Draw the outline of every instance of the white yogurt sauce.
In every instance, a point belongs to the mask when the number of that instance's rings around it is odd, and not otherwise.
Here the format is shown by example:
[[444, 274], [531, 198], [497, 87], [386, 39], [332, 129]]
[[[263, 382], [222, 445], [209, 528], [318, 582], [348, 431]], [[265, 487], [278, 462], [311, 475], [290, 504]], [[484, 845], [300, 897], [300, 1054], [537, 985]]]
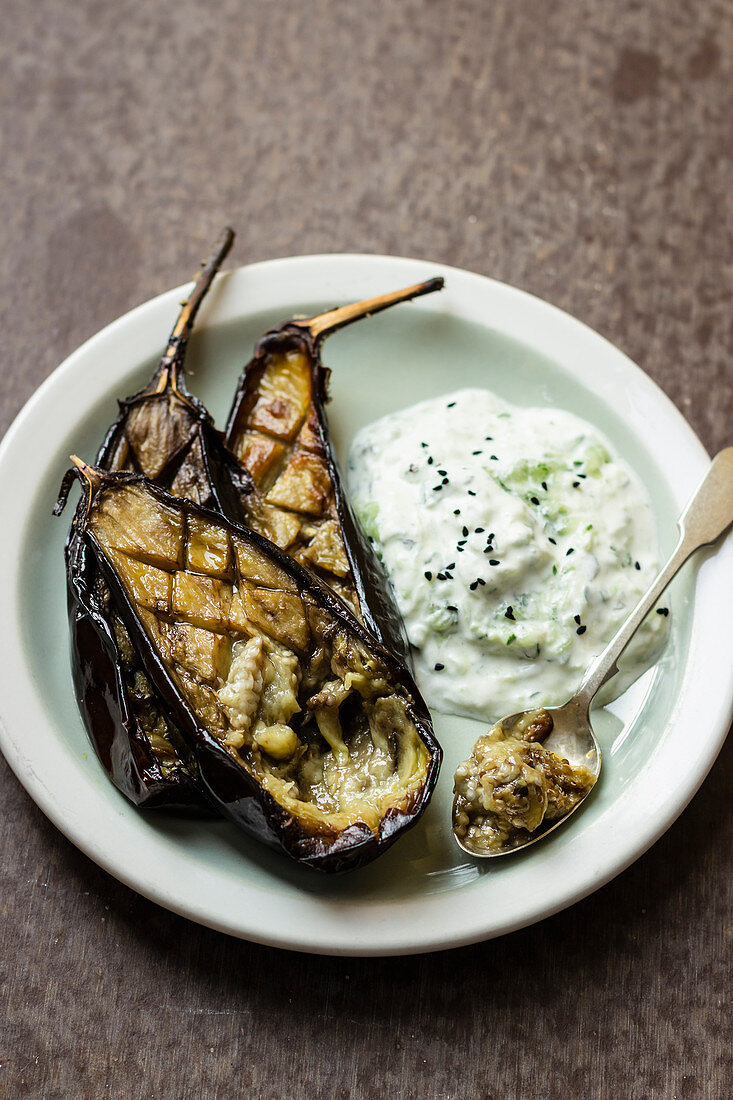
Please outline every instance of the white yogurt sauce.
[[[585, 671], [647, 588], [657, 569], [656, 533], [646, 494], [630, 470], [593, 426], [568, 412], [551, 408], [516, 408], [487, 390], [462, 390], [392, 414], [361, 430], [353, 441], [348, 460], [348, 480], [356, 510], [386, 567], [414, 650], [416, 676], [429, 704], [442, 711], [492, 721], [512, 710], [563, 703], [577, 688]], [[629, 649], [622, 672], [612, 682], [612, 694], [618, 694], [652, 662], [666, 636], [666, 606], [651, 614]]]

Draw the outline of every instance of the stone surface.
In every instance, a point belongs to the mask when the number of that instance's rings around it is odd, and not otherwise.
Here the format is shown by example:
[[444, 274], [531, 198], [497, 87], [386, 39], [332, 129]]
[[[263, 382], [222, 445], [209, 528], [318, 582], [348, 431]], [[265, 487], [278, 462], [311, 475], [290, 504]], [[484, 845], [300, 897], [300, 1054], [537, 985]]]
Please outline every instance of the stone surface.
[[[0, 192], [0, 313], [4, 338], [0, 385], [0, 430], [65, 354], [123, 310], [190, 276], [191, 248], [205, 249], [224, 221], [239, 229], [233, 262], [320, 251], [390, 252], [465, 266], [520, 286], [574, 313], [628, 352], [670, 395], [711, 451], [731, 442], [733, 412], [733, 322], [730, 312], [733, 5], [729, 0], [593, 0], [311, 1], [237, 0], [118, 3], [4, 0], [0, 74], [3, 188]], [[412, 1098], [728, 1097], [732, 1070], [730, 1013], [733, 745], [728, 745], [690, 809], [648, 854], [618, 879], [569, 911], [499, 941], [445, 954], [383, 961], [320, 959], [256, 947], [199, 928], [138, 897], [90, 863], [51, 826], [0, 761], [0, 1096], [17, 1097], [215, 1097]]]

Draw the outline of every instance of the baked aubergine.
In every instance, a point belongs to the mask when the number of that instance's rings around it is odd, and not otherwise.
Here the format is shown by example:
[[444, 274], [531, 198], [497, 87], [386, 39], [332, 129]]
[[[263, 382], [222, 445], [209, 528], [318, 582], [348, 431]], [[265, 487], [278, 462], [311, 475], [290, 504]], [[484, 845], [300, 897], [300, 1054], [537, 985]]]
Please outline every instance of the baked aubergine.
[[232, 229], [226, 229], [211, 257], [204, 265], [191, 294], [183, 306], [166, 348], [148, 385], [120, 403], [120, 414], [109, 430], [97, 456], [97, 465], [106, 470], [128, 471], [142, 474], [174, 494], [222, 511], [233, 519], [240, 516], [240, 502], [252, 489], [253, 483], [246, 471], [227, 452], [210, 415], [200, 400], [191, 394], [186, 384], [184, 371], [187, 348], [196, 315], [217, 272], [231, 247], [234, 237]]
[[290, 556], [313, 571], [346, 601], [380, 642], [403, 661], [409, 661], [409, 648], [402, 619], [382, 565], [362, 530], [343, 489], [326, 418], [327, 387], [330, 371], [322, 364], [321, 351], [325, 337], [347, 325], [400, 303], [442, 289], [443, 278], [435, 278], [405, 289], [335, 309], [306, 320], [289, 320], [259, 340], [252, 358], [241, 375], [224, 434], [226, 444], [251, 475], [256, 489], [242, 498], [243, 519], [248, 526], [274, 542]]
[[[95, 560], [74, 521], [65, 547], [73, 680], [80, 711], [95, 752], [116, 787], [137, 806], [202, 809], [212, 812], [194, 780], [195, 765], [175, 724], [142, 669], [129, 636]], [[134, 470], [209, 506], [235, 508], [241, 496], [244, 476], [235, 462], [228, 460], [219, 436], [205, 408], [187, 391], [183, 371], [189, 337], [199, 308], [235, 237], [227, 229], [201, 272], [180, 313], [164, 353], [147, 387], [120, 403], [120, 413], [109, 430], [97, 456], [97, 465], [106, 470]]]
[[381, 853], [422, 814], [436, 782], [441, 757], [428, 712], [409, 673], [350, 613], [341, 600], [310, 572], [257, 533], [169, 493], [138, 475], [106, 473], [73, 459], [86, 491], [75, 524], [104, 576], [148, 679], [157, 688], [187, 745], [206, 794], [223, 813], [258, 839], [321, 871], [338, 872], [360, 867]]

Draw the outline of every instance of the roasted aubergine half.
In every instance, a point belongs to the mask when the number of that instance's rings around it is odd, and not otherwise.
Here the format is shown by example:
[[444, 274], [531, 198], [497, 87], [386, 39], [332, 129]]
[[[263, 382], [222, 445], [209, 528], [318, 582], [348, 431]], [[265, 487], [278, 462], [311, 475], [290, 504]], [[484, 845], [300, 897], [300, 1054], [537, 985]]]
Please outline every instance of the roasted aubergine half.
[[409, 646], [389, 581], [344, 492], [326, 419], [327, 385], [330, 372], [322, 365], [321, 348], [326, 336], [355, 321], [443, 287], [441, 277], [405, 289], [332, 310], [307, 320], [291, 320], [264, 335], [256, 346], [254, 356], [243, 370], [225, 430], [225, 442], [254, 480], [255, 490], [242, 497], [244, 523], [276, 544], [297, 561], [313, 571], [343, 599], [384, 646], [403, 661], [409, 661]]
[[[211, 810], [195, 780], [195, 762], [174, 722], [143, 670], [109, 588], [75, 521], [66, 544], [66, 566], [74, 689], [82, 717], [96, 754], [115, 785], [137, 806]], [[232, 230], [226, 230], [211, 257], [203, 266], [189, 299], [184, 303], [164, 353], [147, 387], [120, 403], [120, 414], [109, 430], [97, 456], [97, 465], [106, 470], [128, 470], [139, 472], [175, 491], [209, 506], [237, 509], [247, 477], [228, 456], [205, 408], [187, 390], [183, 373], [186, 351], [195, 316], [234, 239]]]
[[354, 617], [339, 598], [310, 572], [260, 535], [169, 493], [137, 475], [105, 473], [74, 459], [85, 490], [75, 517], [77, 532], [98, 564], [148, 679], [160, 695], [185, 742], [207, 797], [227, 816], [258, 839], [319, 870], [336, 873], [359, 867], [376, 857], [421, 816], [436, 782], [441, 756], [427, 710], [409, 673]]

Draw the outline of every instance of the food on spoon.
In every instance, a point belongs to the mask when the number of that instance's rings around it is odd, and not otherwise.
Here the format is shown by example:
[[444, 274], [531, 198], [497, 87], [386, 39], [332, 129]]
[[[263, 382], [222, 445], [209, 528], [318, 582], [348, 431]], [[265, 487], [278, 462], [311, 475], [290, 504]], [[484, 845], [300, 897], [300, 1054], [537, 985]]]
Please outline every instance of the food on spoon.
[[242, 496], [245, 524], [271, 540], [299, 563], [312, 570], [346, 601], [386, 648], [405, 661], [410, 655], [402, 621], [382, 567], [354, 516], [350, 503], [344, 493], [325, 414], [329, 372], [321, 362], [321, 346], [327, 335], [349, 324], [401, 302], [442, 289], [444, 280], [436, 278], [405, 289], [336, 309], [306, 320], [291, 320], [264, 335], [243, 372], [228, 419], [224, 440], [255, 480], [256, 492]]
[[[111, 593], [82, 535], [80, 522], [73, 522], [66, 548], [66, 569], [74, 687], [83, 720], [96, 754], [115, 785], [136, 805], [147, 808], [164, 807], [206, 808], [212, 812], [195, 783], [195, 765], [178, 729], [140, 665]], [[228, 458], [207, 411], [186, 389], [184, 367], [188, 341], [199, 308], [235, 237], [227, 229], [201, 272], [180, 313], [164, 353], [147, 387], [120, 403], [120, 413], [109, 430], [97, 456], [97, 465], [106, 470], [130, 470], [142, 473], [175, 492], [212, 507], [236, 509], [246, 479], [236, 464]]]
[[[572, 694], [593, 657], [600, 652], [647, 587], [657, 568], [656, 534], [646, 494], [629, 468], [590, 424], [561, 409], [515, 407], [486, 390], [472, 389], [442, 396], [392, 414], [358, 432], [350, 450], [348, 476], [354, 507], [385, 565], [414, 650], [416, 676], [429, 704], [439, 710], [491, 721], [515, 709], [560, 704]], [[611, 687], [618, 694], [652, 662], [667, 634], [666, 607], [646, 622]]]
[[105, 578], [148, 678], [163, 698], [195, 761], [198, 777], [215, 805], [251, 834], [308, 865], [329, 872], [352, 869], [374, 858], [420, 817], [435, 784], [441, 756], [424, 703], [406, 669], [373, 639], [335, 596], [310, 573], [262, 537], [177, 497], [134, 475], [106, 474], [74, 459], [85, 488], [83, 516], [77, 514], [77, 527]]
[[529, 836], [569, 814], [595, 784], [596, 777], [590, 769], [582, 765], [573, 765], [565, 758], [544, 748], [541, 743], [552, 731], [552, 717], [545, 709], [523, 714], [516, 723], [499, 722], [477, 741], [470, 757], [456, 769], [454, 783], [455, 800], [454, 809], [455, 833], [459, 840], [478, 854], [506, 851], [526, 843]]

